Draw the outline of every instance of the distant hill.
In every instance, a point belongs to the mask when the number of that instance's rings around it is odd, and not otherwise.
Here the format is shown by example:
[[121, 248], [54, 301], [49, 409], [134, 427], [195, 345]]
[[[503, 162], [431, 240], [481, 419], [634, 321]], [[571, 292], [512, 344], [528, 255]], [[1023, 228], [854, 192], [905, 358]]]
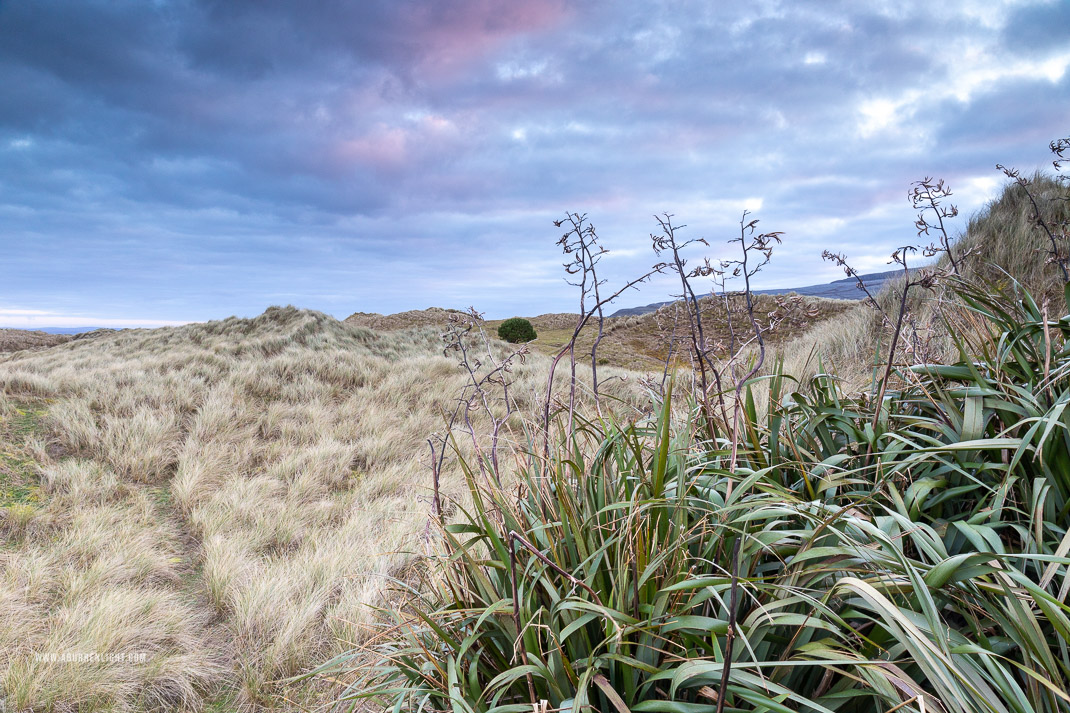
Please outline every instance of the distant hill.
[[376, 313], [357, 312], [351, 315], [344, 320], [347, 324], [383, 331], [390, 331], [425, 326], [437, 326], [446, 324], [449, 320], [451, 314], [464, 314], [458, 310], [431, 307], [424, 310], [413, 310], [387, 315]]
[[28, 349], [37, 349], [50, 347], [70, 341], [72, 337], [66, 334], [51, 334], [40, 330], [0, 329], [0, 352], [10, 352]]
[[[761, 290], [754, 290], [755, 294], [777, 295], [793, 293], [805, 296], [844, 300], [861, 300], [865, 296], [857, 287], [856, 278], [846, 278], [824, 284], [801, 287]], [[872, 294], [877, 294], [887, 280], [902, 273], [898, 270], [867, 274], [860, 276]], [[620, 309], [613, 313], [612, 317], [634, 316], [651, 313], [665, 306], [672, 304], [674, 300], [669, 300], [636, 307]]]
[[44, 328], [36, 330], [30, 330], [6, 328], [0, 328], [0, 353], [27, 350], [43, 349], [66, 343], [73, 340], [93, 339], [102, 335], [110, 334], [121, 330], [105, 328]]
[[[670, 301], [639, 312], [620, 311], [606, 320], [598, 354], [603, 364], [639, 370], [659, 369], [669, 352], [669, 339], [677, 317]], [[851, 302], [805, 295], [790, 299], [777, 299], [774, 294], [759, 294], [755, 302], [755, 313], [764, 324], [775, 319], [778, 327], [766, 336], [771, 344], [783, 343], [799, 336], [817, 322], [833, 318], [854, 306]], [[443, 327], [457, 310], [436, 308], [386, 315], [356, 312], [345, 320], [347, 324], [386, 331], [426, 327]], [[529, 317], [539, 337], [531, 345], [532, 350], [549, 355], [555, 354], [571, 339], [579, 314], [552, 313]], [[732, 342], [732, 332], [722, 300], [702, 297], [702, 310], [705, 333], [716, 345], [715, 350], [722, 353]], [[577, 343], [579, 353], [589, 353], [598, 329], [593, 320], [582, 332]], [[502, 320], [486, 320], [487, 331], [494, 335]], [[734, 317], [740, 325], [744, 318], [741, 312]], [[737, 312], [743, 306], [736, 304], [732, 309]]]

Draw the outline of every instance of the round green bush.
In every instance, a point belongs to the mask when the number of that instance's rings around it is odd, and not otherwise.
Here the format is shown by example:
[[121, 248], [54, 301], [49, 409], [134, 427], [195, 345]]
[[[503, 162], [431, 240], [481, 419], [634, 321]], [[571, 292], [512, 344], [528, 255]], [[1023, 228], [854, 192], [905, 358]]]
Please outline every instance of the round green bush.
[[498, 327], [498, 336], [505, 341], [512, 343], [521, 343], [531, 341], [538, 337], [530, 321], [526, 319], [518, 317], [514, 317], [506, 320]]

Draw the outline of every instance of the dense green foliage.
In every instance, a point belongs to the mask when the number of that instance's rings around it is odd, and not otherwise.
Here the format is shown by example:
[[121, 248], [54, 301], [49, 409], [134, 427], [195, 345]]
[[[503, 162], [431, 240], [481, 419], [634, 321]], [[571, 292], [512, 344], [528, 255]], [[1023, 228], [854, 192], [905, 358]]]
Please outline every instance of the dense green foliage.
[[[769, 390], [770, 408], [761, 415], [749, 393], [742, 411], [742, 443], [734, 470], [730, 466], [728, 430], [709, 443], [697, 415], [674, 423], [668, 398], [651, 422], [622, 425], [587, 422], [563, 437], [549, 467], [532, 458], [517, 488], [495, 488], [469, 470], [470, 503], [444, 531], [443, 552], [420, 590], [367, 660], [355, 653], [330, 662], [325, 671], [346, 671], [365, 661], [348, 699], [373, 698], [398, 710], [531, 711], [533, 701], [547, 700], [551, 710], [715, 712], [726, 669], [725, 710], [810, 711], [1070, 711], [1070, 558], [1070, 418], [1070, 317], [1051, 321], [1025, 293], [1003, 297], [961, 281], [955, 287], [961, 308], [948, 320], [961, 348], [958, 363], [902, 370], [882, 403], [841, 395], [831, 374], [802, 385], [778, 373], [750, 386]], [[732, 666], [723, 663], [731, 639]]]
[[537, 335], [533, 326], [529, 320], [518, 317], [513, 317], [502, 322], [498, 329], [498, 336], [503, 340], [512, 343], [524, 343], [536, 339]]

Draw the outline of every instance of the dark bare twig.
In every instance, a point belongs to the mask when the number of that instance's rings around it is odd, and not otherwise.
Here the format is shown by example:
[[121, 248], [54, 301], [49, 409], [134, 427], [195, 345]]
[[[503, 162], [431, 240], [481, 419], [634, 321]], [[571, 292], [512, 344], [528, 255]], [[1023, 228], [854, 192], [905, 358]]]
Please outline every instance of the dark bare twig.
[[[641, 277], [631, 280], [611, 295], [601, 299], [592, 307], [582, 314], [568, 343], [554, 356], [550, 366], [544, 402], [543, 424], [543, 454], [545, 461], [549, 463], [549, 445], [550, 407], [552, 396], [552, 388], [556, 367], [565, 354], [573, 353], [576, 341], [581, 331], [596, 312], [598, 308], [610, 303], [626, 291], [645, 281], [655, 274], [664, 271], [665, 265], [659, 263]], [[574, 380], [571, 388], [575, 388]]]
[[[1067, 152], [1070, 152], [1070, 137], [1053, 140], [1049, 145], [1049, 149], [1056, 157], [1053, 161], [1053, 165], [1057, 172], [1061, 172], [1064, 165], [1070, 162], [1070, 158], [1067, 158]], [[1062, 175], [1056, 178], [1063, 182], [1070, 180], [1070, 176], [1066, 175]]]
[[434, 517], [442, 517], [442, 497], [439, 480], [442, 472], [438, 463], [434, 459], [434, 444], [429, 437], [427, 443], [431, 450], [431, 480], [434, 487], [433, 498], [431, 502], [434, 508]]
[[732, 578], [730, 591], [729, 612], [722, 677], [719, 689], [716, 713], [723, 713], [732, 664], [733, 646], [734, 642], [738, 604], [738, 589], [739, 553], [742, 536], [737, 534], [733, 549], [732, 572]]
[[[744, 284], [744, 296], [747, 314], [759, 349], [759, 355], [753, 366], [742, 379], [738, 379], [735, 388], [735, 402], [733, 412], [733, 427], [732, 450], [729, 471], [734, 472], [738, 455], [738, 431], [742, 402], [742, 390], [747, 382], [759, 371], [764, 363], [766, 352], [764, 337], [764, 330], [756, 318], [750, 280], [771, 260], [773, 245], [781, 243], [782, 232], [757, 233], [758, 219], [747, 220], [748, 212], [744, 211], [740, 224], [740, 236], [728, 242], [740, 244], [742, 256], [739, 260], [726, 261], [721, 264], [725, 270], [730, 269], [733, 277], [742, 277]], [[761, 256], [758, 261], [752, 262], [750, 256], [753, 252]], [[731, 494], [732, 483], [730, 479], [727, 492]]]
[[[561, 359], [568, 353], [570, 360], [569, 415], [569, 428], [573, 428], [577, 385], [575, 347], [579, 335], [592, 318], [598, 316], [598, 334], [591, 350], [593, 386], [596, 407], [601, 415], [597, 369], [597, 349], [604, 335], [604, 307], [629, 289], [648, 279], [665, 268], [663, 264], [658, 264], [641, 277], [629, 282], [608, 297], [602, 298], [601, 288], [606, 282], [597, 278], [597, 264], [608, 251], [601, 245], [595, 229], [584, 214], [569, 212], [564, 219], [554, 221], [554, 226], [559, 228], [568, 224], [568, 229], [557, 242], [566, 255], [572, 256], [570, 261], [563, 265], [568, 276], [574, 276], [574, 281], [566, 279], [567, 283], [580, 289], [580, 313], [576, 325], [568, 342], [553, 358], [548, 375], [543, 417], [543, 456], [548, 461], [549, 455], [550, 408], [554, 375]], [[593, 306], [587, 308], [588, 300], [593, 300]]]
[[[938, 279], [945, 277], [946, 273], [936, 270], [919, 271], [912, 274], [907, 262], [907, 254], [917, 252], [916, 246], [901, 246], [892, 255], [892, 261], [902, 267], [904, 275], [904, 286], [900, 295], [898, 313], [894, 325], [893, 335], [889, 347], [889, 352], [884, 374], [876, 400], [871, 426], [875, 429], [879, 420], [881, 408], [895, 362], [895, 356], [903, 325], [907, 318], [907, 305], [910, 289], [917, 287], [932, 291]], [[869, 450], [873, 449], [870, 443]]]
[[847, 276], [855, 278], [856, 282], [856, 287], [866, 295], [865, 302], [875, 309], [881, 317], [884, 324], [889, 326], [893, 323], [883, 308], [873, 294], [871, 293], [859, 274], [852, 266], [848, 264], [846, 256], [840, 253], [836, 253], [826, 249], [822, 254], [822, 259], [833, 262], [843, 269]]
[[[712, 276], [715, 285], [724, 305], [729, 336], [728, 355], [734, 355], [738, 353], [737, 344], [737, 338], [733, 313], [732, 299], [733, 295], [729, 291], [727, 285], [728, 280], [726, 271], [727, 265], [722, 263], [721, 269], [714, 272]], [[730, 359], [733, 379], [738, 379], [735, 359]]]
[[[1060, 238], [1066, 243], [1066, 235], [1056, 236], [1053, 227], [1049, 225], [1042, 212], [1032, 189], [1033, 182], [1023, 177], [1018, 170], [1005, 167], [1000, 164], [995, 167], [1014, 181], [1023, 191], [1029, 200], [1033, 210], [1032, 219], [1035, 227], [1041, 230], [1049, 240], [1048, 263], [1058, 265], [1061, 271], [1064, 282], [1070, 282], [1070, 272], [1068, 272], [1068, 263], [1070, 259], [1065, 248], [1060, 249], [1058, 242]], [[1062, 154], [1058, 149], [1066, 150], [1070, 143], [1065, 146], [1053, 141], [1052, 148], [1061, 159]], [[1057, 159], [1055, 167], [1060, 168], [1061, 163]]]
[[687, 261], [680, 253], [691, 244], [701, 244], [708, 247], [709, 243], [704, 238], [696, 238], [680, 241], [676, 232], [687, 226], [672, 224], [673, 214], [665, 213], [655, 217], [661, 229], [661, 234], [651, 234], [652, 247], [658, 256], [666, 252], [670, 254], [672, 260], [668, 265], [677, 275], [681, 283], [681, 298], [686, 305], [693, 363], [698, 366], [701, 396], [699, 400], [704, 413], [708, 437], [711, 442], [715, 440], [714, 417], [710, 407], [711, 377], [716, 390], [722, 421], [727, 423], [727, 413], [724, 401], [720, 372], [710, 357], [710, 349], [705, 337], [701, 317], [700, 303], [690, 283], [690, 279], [715, 275], [716, 269], [706, 260], [695, 268], [687, 269]]
[[[520, 617], [518, 586], [518, 577], [516, 565], [516, 557], [514, 540], [510, 531], [510, 538], [509, 542], [510, 552], [512, 611], [514, 623], [518, 638], [514, 644], [514, 664], [520, 665], [519, 652], [522, 646], [523, 627]], [[537, 703], [533, 675], [528, 671], [526, 679], [531, 704]]]
[[[673, 324], [670, 336], [668, 340], [668, 346], [664, 363], [663, 373], [659, 389], [659, 393], [663, 398], [665, 394], [665, 385], [668, 378], [670, 367], [676, 346], [680, 312], [679, 305], [675, 302], [672, 306], [673, 314]], [[664, 333], [660, 318], [660, 309], [654, 313], [654, 319], [660, 332]]]
[[[722, 287], [724, 274], [742, 278], [744, 283], [743, 295], [746, 310], [759, 352], [754, 364], [744, 377], [736, 380], [732, 424], [732, 439], [729, 475], [726, 486], [726, 498], [732, 496], [734, 472], [737, 463], [739, 440], [739, 426], [742, 413], [742, 391], [746, 384], [763, 366], [766, 354], [764, 335], [766, 329], [759, 322], [755, 313], [751, 280], [771, 259], [773, 246], [781, 243], [782, 232], [757, 233], [757, 219], [748, 220], [748, 212], [744, 211], [740, 221], [739, 237], [732, 239], [729, 243], [739, 243], [742, 256], [736, 260], [728, 260], [721, 263]], [[738, 604], [738, 590], [740, 575], [740, 563], [739, 554], [741, 537], [737, 537], [734, 546], [730, 573], [731, 583], [728, 626], [722, 675], [717, 704], [717, 713], [721, 713], [724, 709], [731, 670]], [[732, 353], [731, 360], [735, 359], [739, 351]], [[751, 260], [754, 253], [759, 256], [757, 260]]]
[[[518, 651], [523, 630], [520, 618], [516, 548], [518, 542], [536, 558], [572, 583], [588, 592], [599, 607], [605, 608], [596, 591], [584, 582], [559, 566], [547, 557], [530, 542], [517, 532], [510, 529], [508, 533], [511, 575], [512, 575], [511, 590], [513, 602], [512, 611], [514, 623], [517, 631], [518, 639], [514, 651]], [[528, 672], [527, 682], [532, 702], [536, 702], [533, 676]]]
[[[468, 380], [459, 397], [456, 406], [447, 421], [447, 434], [453, 430], [459, 420], [463, 422], [476, 453], [481, 473], [486, 476], [485, 457], [471, 419], [473, 410], [477, 409], [486, 414], [491, 424], [490, 463], [492, 476], [500, 486], [500, 472], [498, 460], [498, 446], [502, 429], [513, 412], [513, 404], [509, 392], [509, 374], [514, 363], [526, 359], [527, 347], [523, 346], [500, 360], [495, 357], [493, 348], [483, 326], [482, 315], [471, 307], [468, 312], [451, 314], [449, 326], [443, 336], [445, 344], [444, 354], [457, 353], [460, 367], [465, 370]], [[504, 412], [498, 415], [493, 407], [490, 389], [494, 385], [502, 390], [501, 400], [504, 404]], [[473, 354], [471, 340], [473, 331], [482, 342], [482, 358]], [[437, 461], [436, 472], [441, 473], [446, 451], [445, 445], [448, 435], [442, 438], [442, 449]], [[484, 358], [491, 368], [481, 374], [484, 363]]]
[[[597, 349], [604, 335], [605, 319], [600, 296], [600, 288], [606, 280], [598, 280], [597, 265], [608, 251], [600, 243], [594, 226], [587, 219], [587, 215], [569, 212], [564, 220], [554, 221], [555, 227], [561, 227], [567, 223], [570, 229], [557, 241], [564, 253], [573, 257], [571, 261], [563, 265], [570, 276], [578, 276], [575, 281], [565, 281], [570, 285], [580, 288], [580, 316], [585, 313], [585, 303], [590, 296], [594, 301], [598, 324], [598, 333], [591, 348], [592, 386], [596, 409], [601, 414], [597, 368]], [[576, 371], [574, 344], [570, 350], [571, 383], [569, 405], [571, 429], [574, 419]]]
[[430, 448], [430, 463], [432, 471], [433, 491], [431, 504], [432, 508], [431, 512], [426, 521], [422, 538], [423, 543], [429, 543], [433, 540], [432, 533], [432, 524], [441, 527], [442, 521], [442, 511], [440, 491], [439, 463], [436, 457], [436, 452], [434, 444], [431, 438], [427, 438], [427, 442]]
[[[939, 232], [938, 239], [939, 244], [930, 244], [925, 250], [925, 256], [930, 257], [942, 252], [947, 255], [954, 274], [959, 274], [960, 270], [944, 222], [944, 218], [954, 218], [959, 214], [956, 205], [950, 204], [946, 208], [942, 205], [944, 200], [953, 194], [942, 178], [936, 181], [928, 176], [921, 180], [914, 182], [908, 196], [915, 210], [919, 211], [915, 224], [919, 238], [924, 234], [928, 237], [931, 229]], [[931, 210], [937, 220], [936, 224], [929, 223], [925, 213]]]
[[517, 532], [511, 530], [508, 534], [510, 540], [513, 559], [515, 560], [515, 550], [512, 550], [512, 546], [514, 542], [518, 542], [538, 559], [559, 574], [567, 579], [572, 583], [588, 592], [594, 601], [599, 606], [604, 608], [604, 604], [598, 595], [596, 591], [584, 582], [559, 566], [547, 557], [530, 542]]

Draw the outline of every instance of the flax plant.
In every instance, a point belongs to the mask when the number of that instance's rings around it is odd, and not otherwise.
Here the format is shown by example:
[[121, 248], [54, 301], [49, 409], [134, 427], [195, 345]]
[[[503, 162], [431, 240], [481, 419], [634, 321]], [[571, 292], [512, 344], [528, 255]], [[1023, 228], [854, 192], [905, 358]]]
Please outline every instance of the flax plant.
[[[1070, 679], [1070, 539], [1066, 525], [1070, 502], [1070, 437], [1063, 412], [1070, 401], [1070, 318], [1048, 321], [1024, 291], [1009, 295], [960, 281], [952, 284], [963, 306], [956, 318], [962, 356], [958, 363], [901, 369], [882, 403], [842, 394], [829, 374], [802, 384], [779, 372], [746, 385], [734, 469], [730, 431], [709, 442], [700, 406], [692, 403], [685, 418], [674, 418], [671, 386], [652, 419], [637, 422], [581, 421], [558, 439], [547, 464], [525, 459], [511, 487], [488, 483], [466, 465], [469, 501], [442, 530], [442, 551], [405, 608], [385, 613], [382, 632], [363, 649], [334, 658], [320, 673], [351, 677], [341, 700], [353, 706], [368, 699], [397, 711], [661, 711], [701, 713], [723, 710], [808, 711], [1069, 711], [1066, 681]], [[764, 388], [770, 406], [763, 415], [755, 408], [754, 391]]]

